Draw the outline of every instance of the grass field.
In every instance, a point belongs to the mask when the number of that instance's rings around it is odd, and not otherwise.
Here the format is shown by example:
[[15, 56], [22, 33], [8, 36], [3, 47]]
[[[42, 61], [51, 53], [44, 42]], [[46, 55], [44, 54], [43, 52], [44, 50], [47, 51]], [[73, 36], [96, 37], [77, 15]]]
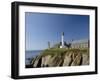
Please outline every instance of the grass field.
[[61, 48], [49, 48], [51, 49], [47, 49], [43, 51], [40, 55], [43, 56], [48, 55], [52, 55], [52, 56], [56, 54], [59, 54], [57, 55], [61, 54], [70, 53], [70, 52], [77, 53], [83, 53], [81, 54], [85, 53], [83, 54], [89, 54], [89, 48], [79, 49], [75, 49], [69, 48], [71, 49]]

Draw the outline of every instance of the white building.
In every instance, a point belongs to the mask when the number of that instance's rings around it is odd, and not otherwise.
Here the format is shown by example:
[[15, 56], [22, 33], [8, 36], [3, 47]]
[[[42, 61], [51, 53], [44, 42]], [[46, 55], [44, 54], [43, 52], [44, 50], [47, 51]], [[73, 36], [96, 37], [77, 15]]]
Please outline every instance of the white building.
[[89, 40], [87, 39], [81, 39], [83, 40], [78, 40], [72, 41], [71, 46], [71, 48], [89, 48]]
[[89, 48], [89, 40], [88, 39], [84, 39], [71, 41], [68, 43], [64, 41], [64, 32], [62, 32], [61, 37], [60, 49], [61, 48], [68, 48], [69, 43], [70, 44], [70, 48]]
[[64, 32], [62, 32], [61, 39], [61, 43], [60, 48], [64, 48], [65, 47], [64, 44]]

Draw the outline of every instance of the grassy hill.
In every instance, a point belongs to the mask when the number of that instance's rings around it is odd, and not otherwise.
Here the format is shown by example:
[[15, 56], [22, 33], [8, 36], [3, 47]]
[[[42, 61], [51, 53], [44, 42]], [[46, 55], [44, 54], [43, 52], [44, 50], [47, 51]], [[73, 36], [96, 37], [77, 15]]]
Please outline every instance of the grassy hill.
[[71, 49], [63, 48], [52, 48], [44, 50], [41, 54], [32, 59], [31, 63], [31, 67], [35, 68], [40, 67], [57, 67], [60, 66], [58, 67], [63, 66], [76, 66], [85, 65], [89, 65], [89, 48], [81, 49], [75, 49], [69, 48]]

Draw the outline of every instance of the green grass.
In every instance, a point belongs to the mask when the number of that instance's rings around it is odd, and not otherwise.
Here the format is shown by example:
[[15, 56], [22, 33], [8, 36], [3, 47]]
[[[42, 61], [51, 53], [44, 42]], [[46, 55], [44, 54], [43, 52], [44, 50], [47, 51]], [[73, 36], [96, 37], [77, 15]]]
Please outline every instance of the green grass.
[[72, 49], [60, 48], [50, 48], [52, 49], [47, 49], [43, 51], [40, 55], [43, 56], [47, 55], [51, 55], [54, 56], [52, 55], [59, 54], [57, 55], [62, 54], [64, 54], [68, 52], [69, 54], [71, 52], [76, 53], [80, 53], [78, 52], [82, 53], [89, 54], [89, 49], [88, 48], [84, 49], [74, 49], [70, 48]]
[[[87, 54], [89, 57], [89, 48], [81, 49], [77, 49], [69, 48], [71, 49], [61, 48], [52, 48], [44, 50], [41, 54], [36, 57], [36, 59], [40, 59], [42, 57], [47, 55], [51, 55], [52, 58], [54, 55], [67, 54], [74, 53]], [[34, 61], [35, 61], [35, 59], [31, 60]]]

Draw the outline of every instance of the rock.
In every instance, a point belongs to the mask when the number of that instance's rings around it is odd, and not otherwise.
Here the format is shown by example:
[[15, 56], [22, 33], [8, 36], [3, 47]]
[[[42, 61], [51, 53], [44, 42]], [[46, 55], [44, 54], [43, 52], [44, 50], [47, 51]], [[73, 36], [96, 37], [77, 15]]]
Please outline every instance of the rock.
[[63, 66], [69, 66], [72, 61], [71, 54], [67, 55], [69, 54], [65, 54], [64, 63], [63, 61]]
[[36, 57], [37, 58], [33, 59], [32, 63], [31, 63], [35, 69], [36, 66], [37, 67], [41, 67], [41, 60], [43, 59]]
[[40, 59], [36, 59], [33, 65], [33, 67], [37, 67], [39, 60]]
[[47, 56], [42, 57], [42, 60], [41, 67], [44, 67], [49, 65], [49, 62], [51, 58], [51, 55], [47, 55]]
[[68, 51], [64, 52], [59, 53], [61, 52], [51, 52], [54, 54], [47, 54], [47, 56], [45, 53], [47, 53], [47, 51], [43, 54], [45, 54], [46, 55], [40, 55], [34, 58], [32, 61], [31, 65], [36, 68], [37, 67], [52, 67], [67, 66], [76, 66], [85, 65], [89, 65], [89, 53], [88, 55], [86, 51], [86, 53], [78, 51], [70, 51], [66, 52]]
[[56, 66], [60, 66], [60, 65], [62, 61], [62, 56], [60, 55], [56, 55], [58, 54], [55, 55], [50, 59], [49, 66], [53, 67], [52, 66], [54, 67]]
[[85, 54], [82, 54], [83, 59], [82, 60], [82, 65], [89, 65], [89, 56]]
[[76, 56], [76, 58], [75, 56], [71, 65], [72, 66], [77, 66], [81, 64], [82, 58], [82, 56], [79, 52]]

